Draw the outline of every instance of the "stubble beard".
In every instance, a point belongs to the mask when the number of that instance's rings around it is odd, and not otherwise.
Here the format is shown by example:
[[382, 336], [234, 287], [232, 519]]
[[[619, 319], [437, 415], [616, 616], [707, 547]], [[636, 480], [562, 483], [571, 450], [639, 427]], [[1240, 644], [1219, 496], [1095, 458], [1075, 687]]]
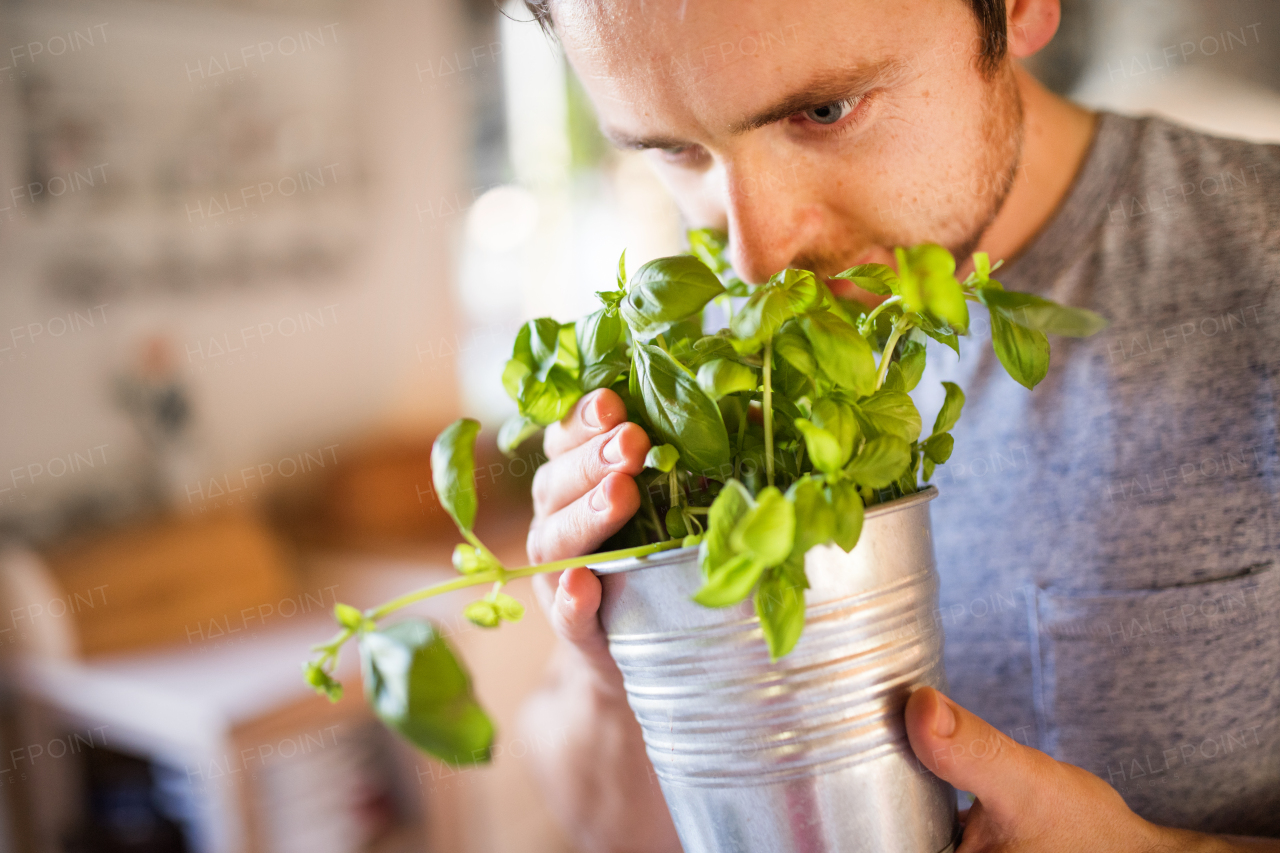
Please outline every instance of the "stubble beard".
[[1005, 64], [997, 73], [1002, 79], [989, 90], [984, 112], [989, 119], [984, 125], [983, 151], [987, 154], [983, 166], [976, 178], [981, 178], [992, 191], [979, 194], [979, 199], [986, 199], [987, 203], [976, 210], [963, 231], [964, 236], [947, 247], [958, 260], [968, 257], [979, 248], [982, 238], [999, 213], [1013, 187], [1022, 159], [1024, 128], [1022, 101], [1011, 67]]

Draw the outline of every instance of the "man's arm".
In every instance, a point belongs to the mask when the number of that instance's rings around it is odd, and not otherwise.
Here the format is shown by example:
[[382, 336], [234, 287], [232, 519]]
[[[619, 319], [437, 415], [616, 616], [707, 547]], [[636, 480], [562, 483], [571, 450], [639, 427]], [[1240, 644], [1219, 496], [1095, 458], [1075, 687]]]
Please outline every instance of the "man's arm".
[[[601, 592], [600, 580], [584, 567], [557, 574], [534, 576], [534, 590], [559, 640], [547, 682], [525, 705], [520, 723], [532, 742], [553, 744], [532, 754], [534, 765], [550, 807], [578, 848], [594, 853], [678, 853], [682, 849], [644, 747], [641, 730], [626, 701], [621, 673], [610, 656], [598, 616]], [[585, 396], [565, 420], [548, 428], [544, 444], [549, 461], [540, 468], [534, 483], [535, 518], [529, 534], [528, 550], [531, 561], [547, 561], [591, 552], [625, 524], [639, 507], [639, 493], [632, 477], [641, 471], [650, 442], [641, 427], [626, 422], [625, 406], [615, 393], [605, 390]]]

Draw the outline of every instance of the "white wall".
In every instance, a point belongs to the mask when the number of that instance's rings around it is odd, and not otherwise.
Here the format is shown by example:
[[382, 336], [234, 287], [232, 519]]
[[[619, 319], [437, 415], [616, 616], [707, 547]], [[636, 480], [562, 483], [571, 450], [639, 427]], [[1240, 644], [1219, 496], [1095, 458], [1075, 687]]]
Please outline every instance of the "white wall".
[[[389, 431], [426, 433], [456, 415], [458, 392], [454, 362], [418, 355], [455, 332], [452, 254], [459, 220], [420, 218], [419, 206], [467, 187], [465, 88], [423, 86], [417, 68], [457, 50], [463, 27], [455, 2], [407, 0], [314, 4], [305, 16], [234, 6], [108, 2], [80, 4], [59, 1], [10, 7], [0, 23], [0, 207], [0, 288], [0, 517], [46, 510], [72, 494], [122, 490], [143, 448], [136, 431], [112, 399], [112, 379], [134, 361], [141, 339], [158, 333], [170, 337], [198, 412], [185, 478], [205, 478], [335, 443], [348, 448], [356, 435]], [[20, 101], [31, 81], [51, 77], [82, 100], [70, 112], [97, 120], [82, 132], [107, 160], [108, 189], [39, 209], [19, 191], [16, 205], [9, 190], [27, 183]], [[326, 186], [305, 197], [249, 202], [257, 218], [235, 226], [200, 229], [215, 217], [190, 211], [220, 184], [170, 197], [164, 188], [140, 185], [171, 135], [181, 131], [182, 169], [199, 168], [201, 146], [232, 164], [220, 186], [257, 183], [245, 174], [290, 175], [274, 163], [332, 164]], [[280, 282], [267, 279], [190, 294], [158, 292], [132, 275], [168, 251], [218, 264], [245, 252], [282, 253], [282, 246], [305, 239], [352, 248], [340, 272]], [[331, 42], [304, 55], [251, 60], [243, 73], [255, 79], [200, 91], [200, 78], [216, 43], [233, 56], [238, 48], [328, 24]], [[85, 304], [70, 303], [47, 292], [48, 268], [82, 250], [116, 258], [125, 272], [122, 292]], [[275, 132], [255, 166], [251, 121], [193, 129], [175, 120], [174, 113], [217, 114], [208, 104], [237, 98], [257, 84], [276, 99], [262, 99], [264, 133]], [[98, 44], [59, 56], [9, 56], [9, 48], [100, 25]], [[99, 464], [54, 478], [48, 472], [50, 461], [97, 447]], [[211, 356], [211, 337], [242, 346], [239, 354]], [[79, 330], [55, 336], [67, 314], [79, 311]], [[311, 328], [286, 336], [298, 318]], [[61, 129], [71, 146], [77, 130]]]

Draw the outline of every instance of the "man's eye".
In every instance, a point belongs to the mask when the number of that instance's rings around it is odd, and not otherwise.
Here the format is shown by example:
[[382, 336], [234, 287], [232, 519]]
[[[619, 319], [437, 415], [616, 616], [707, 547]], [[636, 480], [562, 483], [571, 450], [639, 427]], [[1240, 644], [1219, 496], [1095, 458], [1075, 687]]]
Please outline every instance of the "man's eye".
[[803, 113], [804, 117], [818, 124], [827, 125], [834, 124], [849, 114], [857, 105], [861, 98], [849, 98], [808, 110]]
[[655, 149], [664, 162], [683, 167], [694, 167], [702, 164], [706, 155], [706, 150], [699, 144], [690, 144], [675, 147]]

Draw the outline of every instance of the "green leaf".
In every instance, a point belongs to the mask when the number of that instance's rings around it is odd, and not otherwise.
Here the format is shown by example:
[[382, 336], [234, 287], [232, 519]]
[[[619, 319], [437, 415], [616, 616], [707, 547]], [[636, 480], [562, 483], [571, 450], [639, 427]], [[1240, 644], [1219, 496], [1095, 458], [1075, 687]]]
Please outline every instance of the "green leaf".
[[846, 552], [851, 551], [859, 539], [864, 519], [864, 505], [856, 487], [853, 483], [846, 480], [830, 484], [830, 501], [833, 508], [835, 521], [834, 538], [836, 544]]
[[445, 641], [429, 622], [409, 620], [363, 634], [359, 642], [366, 699], [380, 719], [415, 745], [442, 760], [458, 766], [489, 761], [495, 728], [472, 694], [470, 678]]
[[933, 436], [922, 445], [922, 449], [928, 460], [940, 465], [947, 462], [951, 455], [954, 445], [954, 440], [950, 433], [944, 432]]
[[695, 372], [706, 362], [718, 358], [736, 360], [738, 356], [729, 339], [726, 331], [720, 334], [712, 335], [703, 335], [695, 339], [686, 338], [670, 342], [668, 348], [669, 354]]
[[906, 387], [905, 380], [900, 366], [896, 361], [890, 363], [886, 372], [885, 378], [881, 387], [884, 390], [906, 392]]
[[466, 619], [480, 627], [491, 628], [497, 627], [500, 621], [500, 616], [496, 604], [483, 598], [469, 603], [464, 609], [463, 614]]
[[356, 608], [346, 604], [340, 603], [336, 603], [334, 609], [335, 620], [341, 625], [353, 631], [357, 631], [364, 627], [366, 620], [363, 613]]
[[815, 276], [810, 271], [788, 268], [771, 277], [771, 281], [785, 296], [789, 308], [796, 316], [816, 306], [821, 294]]
[[805, 621], [804, 585], [796, 582], [781, 566], [770, 570], [762, 577], [754, 597], [755, 610], [760, 619], [762, 629], [773, 662], [791, 652], [803, 632]]
[[498, 592], [493, 597], [493, 604], [502, 620], [510, 622], [519, 622], [525, 614], [525, 608], [521, 602], [509, 594]]
[[1034, 388], [1047, 374], [1050, 350], [1049, 343], [1044, 333], [1017, 325], [1008, 320], [997, 311], [990, 314], [993, 348], [999, 360], [1013, 379], [1028, 389]]
[[858, 404], [859, 410], [872, 427], [872, 433], [876, 435], [895, 435], [909, 443], [916, 440], [920, 435], [922, 424], [919, 413], [912, 399], [905, 392], [882, 389]]
[[709, 578], [718, 567], [736, 555], [729, 541], [732, 532], [755, 502], [743, 484], [734, 478], [727, 481], [713, 502], [708, 514], [708, 530], [699, 550], [699, 563], [704, 579]]
[[861, 288], [875, 294], [888, 296], [897, 292], [898, 277], [891, 267], [881, 264], [863, 264], [848, 269], [831, 277], [851, 281]]
[[867, 442], [859, 453], [849, 464], [844, 471], [859, 484], [873, 488], [884, 488], [897, 480], [910, 465], [911, 452], [909, 443], [897, 435], [883, 435]]
[[739, 603], [747, 597], [765, 569], [765, 565], [748, 554], [738, 554], [713, 568], [703, 585], [693, 597], [694, 601], [706, 607], [728, 607]]
[[931, 459], [926, 456], [922, 461], [922, 479], [927, 483], [931, 477], [934, 471], [936, 463]]
[[726, 232], [716, 229], [693, 229], [686, 232], [692, 254], [719, 276], [731, 270], [731, 266], [726, 257], [728, 246], [728, 236]]
[[944, 402], [935, 420], [932, 430], [930, 435], [937, 435], [950, 431], [958, 421], [965, 401], [965, 396], [962, 390], [956, 383], [944, 381], [943, 385], [945, 393]]
[[580, 361], [580, 383], [584, 393], [611, 385], [628, 365], [624, 345], [625, 341], [622, 321], [615, 313], [611, 314], [605, 309], [600, 309], [574, 323], [577, 348]]
[[669, 444], [664, 444], [651, 447], [646, 456], [644, 464], [645, 468], [654, 468], [664, 473], [668, 473], [673, 470], [679, 458], [679, 452], [675, 447]]
[[664, 521], [666, 530], [669, 536], [673, 539], [681, 539], [690, 534], [683, 515], [679, 506], [671, 506], [666, 513]]
[[[811, 379], [817, 375], [817, 363], [807, 339], [795, 331], [782, 330], [773, 337], [773, 351], [804, 376]], [[795, 328], [789, 325], [788, 329]]]
[[600, 299], [607, 313], [617, 316], [620, 303], [625, 297], [625, 282], [619, 281], [619, 289], [612, 291], [597, 291], [595, 295]]
[[759, 382], [756, 372], [751, 368], [743, 364], [723, 358], [716, 358], [706, 362], [697, 370], [697, 384], [711, 399], [716, 400], [733, 393], [755, 390]]
[[642, 338], [651, 338], [666, 331], [672, 326], [699, 313], [710, 300], [724, 291], [724, 287], [713, 271], [701, 261], [689, 255], [681, 255], [653, 260], [645, 264], [632, 276], [625, 299], [620, 304], [621, 314], [634, 333]]
[[896, 364], [901, 368], [905, 391], [911, 391], [917, 386], [923, 374], [926, 362], [926, 351], [924, 345], [916, 341], [910, 340], [903, 340], [898, 347], [898, 360]]
[[975, 252], [972, 256], [977, 277], [979, 282], [985, 282], [990, 278], [991, 266], [988, 253], [984, 252]]
[[828, 500], [822, 479], [809, 474], [795, 481], [785, 495], [793, 503], [795, 515], [795, 537], [790, 557], [802, 559], [811, 548], [831, 541], [835, 534], [836, 526], [835, 511]]
[[474, 524], [477, 508], [477, 499], [474, 472], [474, 445], [481, 425], [475, 419], [464, 418], [454, 422], [439, 435], [433, 444], [430, 461], [434, 488], [438, 500], [462, 531], [470, 531]]
[[917, 320], [919, 329], [927, 336], [947, 346], [959, 355], [958, 337], [954, 331], [944, 323], [938, 323], [922, 314]]
[[538, 425], [545, 426], [558, 421], [568, 414], [583, 392], [578, 382], [562, 367], [555, 365], [548, 374], [546, 381], [539, 381], [532, 373], [521, 380], [517, 402], [520, 413]]
[[822, 374], [838, 387], [849, 389], [859, 395], [870, 394], [874, 389], [876, 374], [876, 366], [871, 346], [857, 331], [854, 326], [829, 311], [817, 311], [805, 315], [799, 320], [799, 324], [810, 344]]
[[830, 398], [822, 398], [814, 401], [811, 407], [811, 419], [813, 423], [835, 436], [839, 443], [842, 465], [848, 460], [860, 436], [860, 429], [852, 407], [846, 402]]
[[636, 379], [645, 415], [658, 439], [675, 447], [688, 470], [713, 476], [721, 476], [729, 468], [730, 456], [729, 440], [719, 409], [692, 377], [666, 353], [658, 347], [638, 344], [635, 350]]
[[303, 664], [304, 678], [317, 692], [323, 694], [332, 702], [336, 702], [340, 700], [343, 694], [343, 686], [320, 666], [314, 662], [307, 662]]
[[617, 285], [619, 293], [625, 293], [627, 279], [625, 255], [625, 248], [620, 255], [617, 272]]
[[815, 468], [829, 474], [838, 471], [847, 459], [847, 454], [842, 453], [840, 442], [835, 435], [803, 418], [799, 418], [794, 421], [795, 426], [803, 435], [808, 455]]
[[748, 554], [765, 566], [772, 566], [781, 563], [791, 551], [795, 535], [795, 508], [776, 487], [767, 487], [760, 492], [756, 499], [756, 504], [739, 520], [730, 537], [730, 544], [735, 552]]
[[534, 375], [540, 381], [545, 381], [550, 370], [557, 365], [560, 351], [560, 324], [552, 318], [536, 318], [525, 325], [530, 331], [530, 342], [531, 352], [534, 362]]
[[526, 416], [520, 414], [516, 414], [507, 419], [499, 431], [498, 440], [498, 446], [501, 451], [508, 456], [514, 456], [522, 444], [542, 428], [539, 424]]
[[496, 569], [499, 565], [495, 559], [489, 553], [477, 549], [469, 544], [461, 543], [456, 545], [452, 555], [452, 562], [456, 570], [463, 575], [468, 575]]
[[955, 259], [945, 248], [936, 244], [928, 243], [906, 249], [895, 249], [899, 267], [900, 290], [905, 310], [916, 313], [927, 311], [953, 328], [962, 331], [968, 328], [968, 311], [962, 288], [955, 278]]
[[978, 297], [991, 311], [1000, 313], [1004, 318], [1017, 325], [1048, 334], [1071, 337], [1088, 337], [1107, 327], [1108, 321], [1090, 310], [1064, 306], [1035, 295], [1005, 290], [992, 287], [978, 288]]
[[759, 351], [774, 335], [785, 322], [796, 315], [786, 293], [774, 282], [755, 288], [746, 302], [733, 316], [730, 326], [734, 336], [732, 343], [735, 349], [742, 354], [752, 354]]
[[518, 402], [521, 384], [524, 378], [534, 372], [537, 367], [537, 363], [533, 356], [531, 346], [532, 324], [525, 324], [520, 329], [513, 343], [512, 356], [505, 366], [502, 378], [504, 388], [511, 399]]

